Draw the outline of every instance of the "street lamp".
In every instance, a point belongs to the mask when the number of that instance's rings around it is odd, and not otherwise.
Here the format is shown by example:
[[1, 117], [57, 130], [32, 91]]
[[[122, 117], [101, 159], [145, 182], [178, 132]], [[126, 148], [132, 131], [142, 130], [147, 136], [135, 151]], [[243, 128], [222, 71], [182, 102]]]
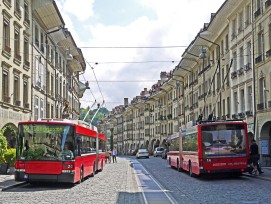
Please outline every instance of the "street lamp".
[[[200, 38], [217, 46], [218, 47], [217, 54], [218, 60], [217, 58], [218, 64], [216, 71], [215, 69], [214, 77], [217, 71], [218, 70], [219, 70], [219, 74], [220, 82], [221, 84], [221, 65], [220, 60], [221, 62], [220, 55], [220, 45], [212, 41], [201, 36], [200, 34], [204, 34], [205, 32], [206, 31], [202, 32], [197, 36]], [[222, 98], [221, 91], [219, 91], [219, 105], [218, 107], [219, 111], [218, 111], [220, 118], [221, 116], [221, 112]], [[206, 54], [205, 56], [206, 50], [202, 49], [201, 52], [200, 57], [201, 55], [202, 59], [206, 58]], [[205, 109], [205, 105], [204, 103], [204, 107], [203, 111]], [[220, 90], [221, 88], [223, 86], [220, 86]], [[205, 96], [204, 99], [205, 101]]]

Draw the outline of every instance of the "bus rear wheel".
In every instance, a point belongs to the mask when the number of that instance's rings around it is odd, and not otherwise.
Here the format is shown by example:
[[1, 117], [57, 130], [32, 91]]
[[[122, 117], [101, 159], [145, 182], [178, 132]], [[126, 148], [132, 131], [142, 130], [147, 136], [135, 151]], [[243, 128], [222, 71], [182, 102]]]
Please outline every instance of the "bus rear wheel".
[[189, 174], [192, 178], [193, 177], [192, 166], [190, 161], [189, 163]]
[[102, 172], [103, 170], [104, 162], [102, 160], [101, 169], [98, 171]]

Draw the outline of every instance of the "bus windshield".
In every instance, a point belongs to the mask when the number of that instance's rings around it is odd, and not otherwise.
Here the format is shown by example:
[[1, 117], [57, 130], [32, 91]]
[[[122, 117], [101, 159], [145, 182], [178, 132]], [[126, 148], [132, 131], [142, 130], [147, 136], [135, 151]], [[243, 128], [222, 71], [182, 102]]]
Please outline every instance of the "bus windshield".
[[246, 154], [246, 141], [244, 125], [240, 124], [216, 124], [214, 125], [210, 125], [202, 126], [201, 129], [202, 137], [203, 155], [204, 157], [225, 156], [245, 156]]
[[17, 151], [17, 159], [26, 160], [70, 160], [74, 159], [74, 127], [70, 125], [60, 124], [19, 124], [19, 133]]

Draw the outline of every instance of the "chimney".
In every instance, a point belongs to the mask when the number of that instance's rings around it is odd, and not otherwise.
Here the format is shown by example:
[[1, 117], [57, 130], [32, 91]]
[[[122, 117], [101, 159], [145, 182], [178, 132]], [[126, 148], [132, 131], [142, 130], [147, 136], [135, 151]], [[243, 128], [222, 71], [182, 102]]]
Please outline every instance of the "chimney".
[[148, 90], [147, 92], [147, 88], [144, 88], [144, 92], [145, 94], [143, 95], [147, 94]]
[[124, 106], [127, 107], [128, 105], [128, 98], [124, 98]]

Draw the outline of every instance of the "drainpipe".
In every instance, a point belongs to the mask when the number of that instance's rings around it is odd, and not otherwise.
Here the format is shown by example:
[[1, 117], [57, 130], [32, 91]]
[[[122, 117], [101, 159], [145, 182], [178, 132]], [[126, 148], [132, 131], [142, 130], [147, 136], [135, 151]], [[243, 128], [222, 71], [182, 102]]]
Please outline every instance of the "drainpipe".
[[255, 91], [256, 85], [256, 80], [255, 73], [256, 75], [255, 66], [255, 60], [254, 62], [255, 56], [254, 57], [255, 53], [254, 49], [255, 41], [255, 37], [254, 32], [255, 26], [254, 22], [255, 23], [253, 16], [253, 0], [251, 0], [252, 9], [251, 13], [252, 27], [252, 71], [253, 77], [252, 75], [253, 87], [253, 117], [253, 125], [254, 139], [256, 140], [257, 122], [257, 118], [256, 101], [256, 89]]

